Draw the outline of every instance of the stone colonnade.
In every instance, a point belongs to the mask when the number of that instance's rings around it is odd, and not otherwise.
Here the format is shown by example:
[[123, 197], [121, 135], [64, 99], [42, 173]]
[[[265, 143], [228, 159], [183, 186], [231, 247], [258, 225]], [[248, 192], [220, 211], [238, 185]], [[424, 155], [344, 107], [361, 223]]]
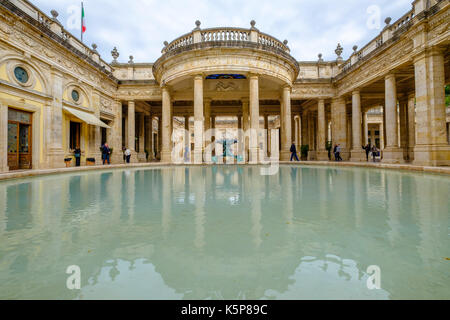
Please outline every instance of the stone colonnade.
[[[444, 55], [442, 51], [430, 50], [420, 54], [414, 59], [415, 81], [415, 88], [409, 92], [398, 92], [395, 70], [384, 77], [384, 105], [383, 122], [379, 131], [384, 131], [382, 142], [382, 161], [386, 163], [397, 163], [412, 162], [419, 165], [450, 165], [450, 154], [446, 126]], [[285, 85], [280, 88], [280, 161], [289, 161], [291, 144], [295, 143], [299, 153], [301, 145], [308, 145], [310, 151], [309, 160], [328, 161], [327, 142], [341, 146], [341, 156], [344, 160], [359, 161], [367, 160], [362, 147], [369, 143], [367, 116], [367, 106], [363, 106], [364, 88], [357, 88], [342, 96], [317, 98], [315, 104], [303, 109], [300, 114], [291, 112], [291, 86]], [[238, 127], [246, 133], [241, 139], [248, 163], [261, 163], [260, 126], [260, 75], [250, 73], [248, 77], [249, 87], [248, 97], [241, 98], [242, 114], [238, 114]], [[204, 75], [193, 75], [194, 117], [194, 140], [193, 163], [211, 162], [205, 155], [205, 148], [213, 138], [205, 134], [215, 125], [215, 119], [211, 112], [211, 97], [204, 97]], [[162, 115], [159, 119], [158, 150], [161, 154], [161, 162], [172, 162], [173, 100], [170, 86], [162, 86]], [[136, 161], [142, 157], [142, 150], [134, 150], [135, 142], [135, 101], [128, 101], [127, 145], [135, 156]], [[151, 117], [140, 118], [139, 140], [145, 141], [146, 148], [152, 148], [148, 132], [143, 130], [153, 130]], [[267, 134], [267, 141], [266, 155], [270, 154], [271, 135]], [[264, 129], [269, 129], [268, 115], [264, 113]], [[331, 122], [331, 135], [327, 132]]]

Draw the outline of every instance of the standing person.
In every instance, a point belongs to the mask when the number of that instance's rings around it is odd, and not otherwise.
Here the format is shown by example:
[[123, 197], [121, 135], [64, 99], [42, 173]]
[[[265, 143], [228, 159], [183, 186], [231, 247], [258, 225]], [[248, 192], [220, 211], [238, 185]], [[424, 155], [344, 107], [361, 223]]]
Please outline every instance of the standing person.
[[291, 154], [291, 158], [290, 161], [292, 162], [295, 157], [296, 161], [300, 161], [298, 157], [296, 148], [295, 143], [292, 143], [290, 150]]
[[78, 146], [74, 151], [74, 155], [76, 160], [76, 167], [80, 167], [81, 157], [81, 150]]
[[372, 148], [373, 163], [374, 162], [376, 162], [376, 158], [378, 154], [378, 150], [376, 146], [374, 145]]
[[110, 157], [111, 151], [107, 143], [105, 143], [102, 147], [102, 156], [103, 164], [104, 166], [107, 161], [108, 165], [110, 164]]
[[363, 145], [363, 149], [365, 150], [366, 154], [366, 159], [368, 163], [369, 160], [369, 155], [371, 151], [371, 147], [370, 144], [368, 144], [364, 147]]
[[126, 160], [126, 164], [127, 162], [129, 165], [131, 157], [131, 152], [129, 148], [126, 148], [125, 152], [124, 152]]
[[339, 143], [336, 148], [336, 159], [337, 161], [341, 161], [344, 159], [342, 159], [340, 154], [341, 152], [341, 148]]

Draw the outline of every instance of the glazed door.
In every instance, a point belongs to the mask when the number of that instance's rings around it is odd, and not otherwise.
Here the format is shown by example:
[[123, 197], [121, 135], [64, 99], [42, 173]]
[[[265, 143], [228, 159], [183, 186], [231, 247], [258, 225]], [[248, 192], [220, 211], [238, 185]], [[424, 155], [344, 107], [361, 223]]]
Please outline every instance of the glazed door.
[[18, 143], [19, 163], [19, 169], [32, 169], [31, 154], [31, 125], [19, 124], [19, 139]]
[[17, 123], [13, 123], [9, 122], [8, 125], [8, 166], [10, 170], [18, 170], [19, 168], [19, 163], [18, 142], [18, 136], [19, 124]]
[[32, 165], [31, 130], [31, 125], [11, 121], [8, 124], [8, 166], [10, 170], [28, 169], [32, 169]]

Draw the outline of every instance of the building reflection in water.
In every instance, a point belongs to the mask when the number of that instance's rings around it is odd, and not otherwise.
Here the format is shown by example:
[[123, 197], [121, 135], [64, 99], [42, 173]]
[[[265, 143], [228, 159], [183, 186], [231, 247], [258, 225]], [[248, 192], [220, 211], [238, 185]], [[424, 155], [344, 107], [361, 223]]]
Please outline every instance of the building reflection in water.
[[[220, 166], [119, 171], [48, 177], [0, 183], [0, 280], [2, 284], [0, 298], [43, 298], [82, 299], [99, 298], [194, 299], [350, 298], [361, 299], [449, 298], [448, 262], [443, 257], [448, 256], [449, 198], [449, 179], [445, 177], [389, 171], [282, 166], [277, 176], [260, 176], [258, 167]], [[65, 289], [66, 267], [73, 264], [80, 265], [83, 276], [81, 293]], [[370, 264], [380, 266], [382, 273], [382, 291], [371, 291], [366, 288], [367, 268]]]

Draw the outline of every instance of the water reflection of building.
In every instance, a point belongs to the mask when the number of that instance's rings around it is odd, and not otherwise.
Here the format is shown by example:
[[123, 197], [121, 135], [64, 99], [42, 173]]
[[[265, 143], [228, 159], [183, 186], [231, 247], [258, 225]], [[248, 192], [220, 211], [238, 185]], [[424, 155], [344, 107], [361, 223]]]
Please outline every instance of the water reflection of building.
[[[65, 290], [65, 267], [74, 264], [82, 266], [83, 286], [109, 297], [113, 292], [104, 290], [123, 280], [123, 276], [143, 275], [135, 290], [152, 290], [152, 280], [171, 288], [169, 297], [196, 298], [266, 298], [276, 295], [291, 298], [303, 294], [315, 278], [320, 283], [321, 275], [330, 280], [329, 287], [355, 289], [353, 297], [362, 292], [368, 265], [380, 265], [382, 272], [382, 287], [389, 298], [424, 297], [430, 294], [425, 288], [442, 278], [445, 262], [435, 261], [443, 251], [446, 236], [436, 231], [436, 224], [445, 220], [449, 209], [438, 202], [448, 193], [448, 185], [443, 177], [368, 170], [283, 167], [278, 176], [260, 177], [258, 167], [241, 168], [227, 166], [212, 168], [197, 167], [139, 171], [134, 170], [61, 177], [55, 176], [0, 184], [0, 195], [7, 205], [1, 209], [0, 226], [4, 226], [0, 235], [0, 278], [2, 285], [0, 296], [76, 298], [79, 294]], [[412, 292], [401, 283], [409, 283], [412, 276], [416, 290]], [[15, 200], [19, 194], [29, 194], [22, 203]], [[436, 292], [445, 293], [444, 288], [438, 285]], [[145, 277], [146, 272], [153, 272], [149, 279]], [[29, 205], [38, 200], [43, 205]]]

